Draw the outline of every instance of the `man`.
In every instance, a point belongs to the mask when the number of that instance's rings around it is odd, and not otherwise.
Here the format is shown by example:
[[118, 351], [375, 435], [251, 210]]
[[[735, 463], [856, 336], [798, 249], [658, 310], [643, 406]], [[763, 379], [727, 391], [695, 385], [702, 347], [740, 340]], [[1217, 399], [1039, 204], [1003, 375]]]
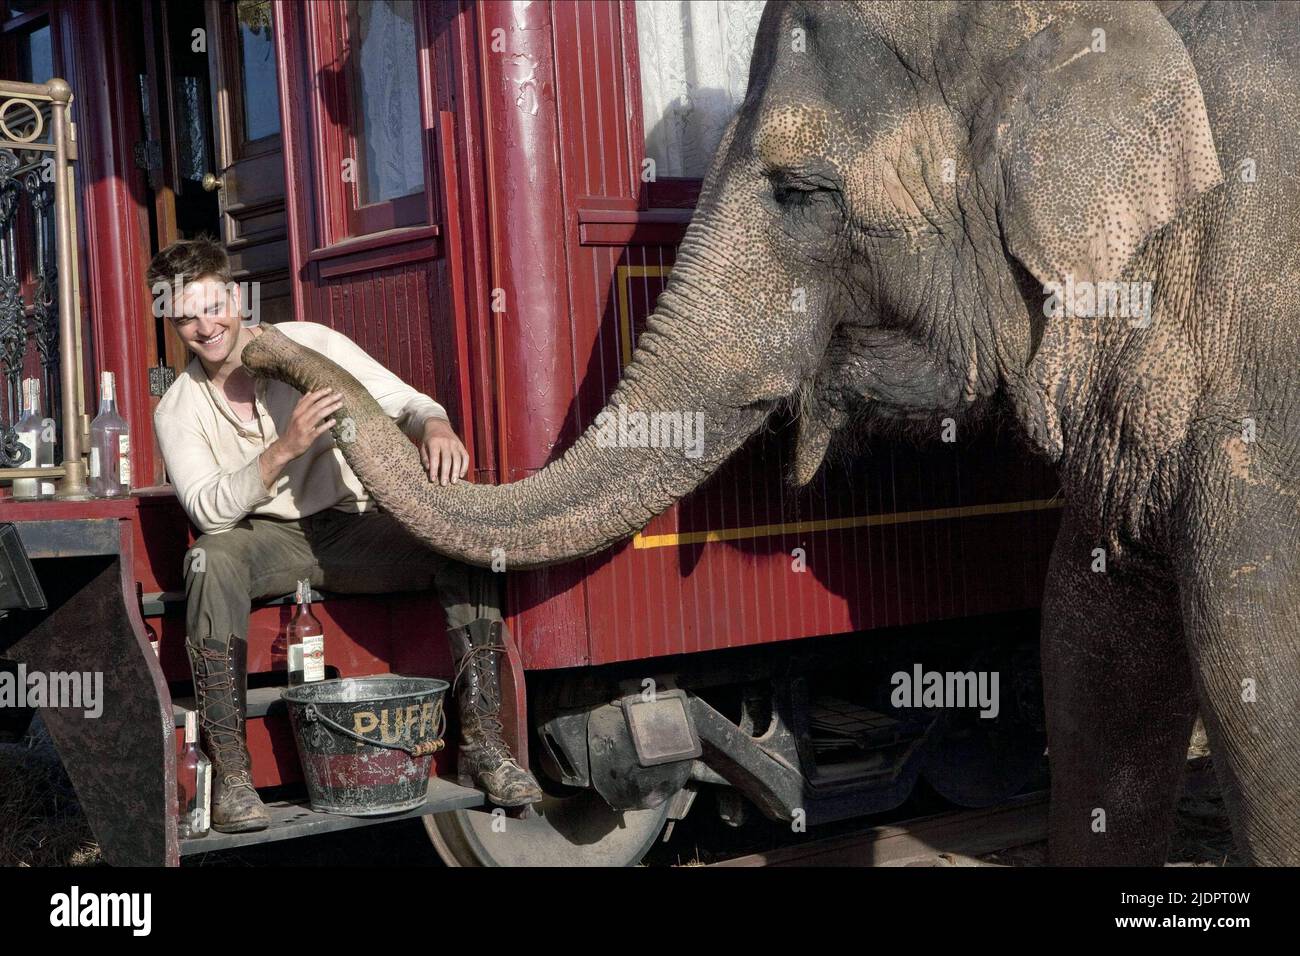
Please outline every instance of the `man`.
[[[230, 279], [228, 256], [217, 242], [204, 238], [178, 241], [160, 252], [149, 265], [148, 279], [183, 342], [194, 357], [160, 401], [154, 415], [155, 431], [178, 499], [201, 535], [186, 557], [187, 641], [199, 709], [201, 743], [213, 764], [212, 827], [227, 833], [266, 828], [270, 819], [252, 784], [246, 738], [247, 625], [252, 599], [291, 593], [300, 579], [340, 592], [367, 593], [434, 587], [444, 607], [455, 663], [462, 732], [458, 761], [461, 783], [480, 786], [498, 805], [515, 806], [541, 799], [536, 780], [517, 764], [504, 741], [499, 716], [498, 655], [505, 651], [505, 626], [498, 611], [492, 575], [436, 555], [377, 507], [330, 438], [342, 397], [322, 390], [304, 395], [279, 381], [255, 380], [242, 365], [242, 349], [262, 330], [241, 325], [241, 291]], [[392, 374], [347, 337], [318, 323], [289, 321], [277, 327], [290, 338], [331, 358], [357, 378], [418, 447], [430, 481], [455, 483], [465, 476], [469, 460], [442, 407]]]

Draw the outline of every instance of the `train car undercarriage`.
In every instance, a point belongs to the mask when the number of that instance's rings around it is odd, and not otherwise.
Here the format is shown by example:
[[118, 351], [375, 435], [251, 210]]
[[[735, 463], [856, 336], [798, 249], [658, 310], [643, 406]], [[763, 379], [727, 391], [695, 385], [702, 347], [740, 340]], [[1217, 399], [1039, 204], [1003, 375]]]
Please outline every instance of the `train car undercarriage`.
[[[702, 788], [715, 788], [718, 807], [734, 823], [751, 809], [798, 832], [834, 821], [892, 810], [904, 802], [920, 780], [958, 807], [990, 806], [1018, 792], [1042, 766], [1043, 727], [1036, 647], [1037, 614], [1025, 613], [589, 668], [529, 673], [527, 692], [531, 763], [547, 794], [525, 812], [488, 808], [477, 792], [437, 779], [420, 814], [438, 854], [452, 865], [627, 865], [637, 863], [669, 826], [686, 816]], [[122, 575], [123, 523], [109, 518], [21, 523], [6, 539], [7, 632], [0, 659], [41, 671], [102, 670], [107, 674], [105, 717], [92, 722], [65, 708], [42, 707], [42, 714], [108, 860], [117, 863], [160, 863], [198, 852], [325, 831], [340, 823], [289, 798], [270, 832], [177, 843], [173, 817], [173, 716], [184, 700], [172, 699]], [[997, 716], [982, 717], [977, 709], [894, 707], [899, 675], [909, 676], [917, 661], [933, 672], [1001, 676]], [[73, 621], [97, 620], [96, 629], [68, 626]], [[32, 601], [31, 580], [44, 592]], [[284, 720], [270, 705], [264, 717]]]

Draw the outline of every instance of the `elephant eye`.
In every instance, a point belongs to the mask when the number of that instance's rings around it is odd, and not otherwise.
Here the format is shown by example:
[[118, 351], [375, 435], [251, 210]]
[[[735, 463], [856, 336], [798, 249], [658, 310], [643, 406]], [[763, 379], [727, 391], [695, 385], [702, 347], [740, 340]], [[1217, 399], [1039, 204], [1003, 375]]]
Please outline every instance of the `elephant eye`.
[[803, 175], [796, 176], [784, 171], [771, 175], [773, 199], [782, 207], [795, 208], [809, 206], [826, 199], [833, 199], [838, 192], [831, 180], [823, 176]]
[[774, 195], [777, 202], [784, 206], [797, 205], [805, 205], [815, 200], [818, 193], [830, 192], [819, 187], [811, 186], [799, 186], [780, 184], [774, 186]]

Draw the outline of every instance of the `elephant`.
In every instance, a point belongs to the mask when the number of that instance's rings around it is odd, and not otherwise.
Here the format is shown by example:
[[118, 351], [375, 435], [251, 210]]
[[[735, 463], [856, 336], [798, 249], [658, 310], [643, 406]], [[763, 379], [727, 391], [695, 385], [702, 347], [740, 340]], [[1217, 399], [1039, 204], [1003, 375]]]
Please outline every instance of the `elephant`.
[[1202, 714], [1238, 845], [1251, 863], [1300, 864], [1300, 179], [1293, 175], [1300, 148], [1300, 16], [1288, 5], [1108, 3], [771, 3], [763, 12], [744, 101], [721, 141], [668, 283], [605, 410], [700, 409], [706, 426], [702, 448], [612, 447], [594, 422], [564, 454], [527, 479], [499, 486], [430, 484], [410, 443], [347, 373], [268, 329], [242, 353], [249, 370], [306, 389], [340, 388], [353, 427], [342, 452], [379, 504], [439, 552], [484, 566], [503, 553], [512, 569], [564, 562], [619, 543], [700, 484], [781, 408], [798, 417], [794, 483], [810, 481], [826, 458], [883, 431], [934, 439], [947, 418], [968, 427], [999, 414], [1015, 421], [1029, 451], [1054, 463], [1066, 502], [1043, 597], [1041, 642], [1050, 770], [1049, 860], [1060, 865], [1161, 864], [1166, 859], [1192, 724]]

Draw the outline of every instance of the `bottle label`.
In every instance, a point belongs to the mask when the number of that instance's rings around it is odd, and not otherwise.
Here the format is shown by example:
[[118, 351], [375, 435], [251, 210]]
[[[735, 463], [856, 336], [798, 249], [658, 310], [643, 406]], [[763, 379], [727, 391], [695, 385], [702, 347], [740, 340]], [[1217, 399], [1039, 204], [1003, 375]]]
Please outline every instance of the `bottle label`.
[[204, 833], [210, 829], [211, 803], [211, 765], [206, 761], [201, 760], [196, 769], [195, 803], [192, 814], [192, 825], [196, 835]]
[[118, 436], [119, 454], [119, 480], [122, 485], [131, 486], [131, 469], [129, 456], [130, 448], [130, 439], [129, 434], [123, 433]]
[[312, 682], [324, 680], [325, 676], [324, 638], [322, 634], [304, 637], [301, 646], [303, 678], [304, 682]]
[[[34, 478], [27, 479], [14, 479], [12, 486], [12, 492], [15, 497], [35, 498], [38, 493], [38, 481]], [[38, 434], [34, 432], [23, 432], [18, 434], [19, 443], [28, 449], [30, 454], [28, 460], [18, 467], [34, 467], [37, 463], [36, 458], [37, 452], [36, 443]]]
[[89, 478], [96, 478], [100, 477], [100, 470], [99, 451], [97, 446], [90, 447]]

